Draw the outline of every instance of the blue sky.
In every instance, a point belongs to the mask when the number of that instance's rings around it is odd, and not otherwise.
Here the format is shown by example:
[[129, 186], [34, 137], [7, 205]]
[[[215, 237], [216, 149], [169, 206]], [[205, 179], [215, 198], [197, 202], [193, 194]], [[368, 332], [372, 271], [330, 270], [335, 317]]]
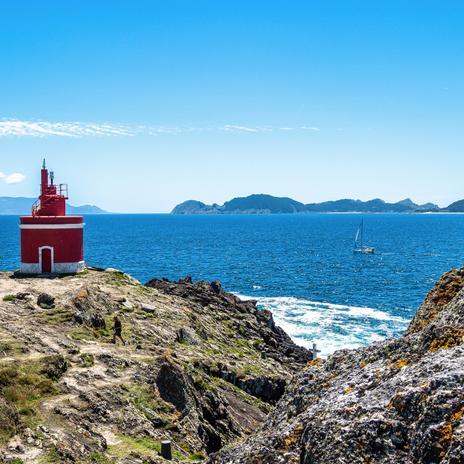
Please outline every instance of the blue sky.
[[393, 202], [408, 196], [419, 202], [433, 201], [443, 205], [464, 197], [464, 153], [463, 132], [464, 114], [464, 3], [456, 1], [177, 1], [36, 1], [8, 2], [2, 6], [0, 24], [0, 196], [36, 196], [40, 163], [45, 155], [60, 181], [69, 183], [73, 204], [91, 203], [116, 212], [165, 212], [186, 198], [220, 203], [235, 196], [264, 192], [310, 202], [349, 197], [364, 199], [380, 197]]

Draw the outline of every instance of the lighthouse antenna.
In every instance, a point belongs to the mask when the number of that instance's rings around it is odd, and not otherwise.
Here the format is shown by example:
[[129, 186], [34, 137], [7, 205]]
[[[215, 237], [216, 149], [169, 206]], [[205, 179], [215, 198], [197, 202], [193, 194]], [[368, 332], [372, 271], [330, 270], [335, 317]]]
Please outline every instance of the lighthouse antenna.
[[44, 157], [43, 162], [42, 169], [46, 169], [46, 160]]

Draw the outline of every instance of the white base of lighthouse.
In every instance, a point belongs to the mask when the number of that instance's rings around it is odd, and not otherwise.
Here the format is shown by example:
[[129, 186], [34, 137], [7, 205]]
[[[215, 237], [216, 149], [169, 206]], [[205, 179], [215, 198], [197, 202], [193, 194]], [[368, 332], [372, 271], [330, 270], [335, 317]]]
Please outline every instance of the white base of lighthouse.
[[[82, 272], [85, 268], [85, 264], [84, 260], [79, 262], [61, 263], [51, 263], [51, 273], [56, 274], [71, 274], [78, 273]], [[25, 274], [40, 274], [44, 273], [42, 269], [42, 263], [21, 263], [20, 268], [20, 273]]]

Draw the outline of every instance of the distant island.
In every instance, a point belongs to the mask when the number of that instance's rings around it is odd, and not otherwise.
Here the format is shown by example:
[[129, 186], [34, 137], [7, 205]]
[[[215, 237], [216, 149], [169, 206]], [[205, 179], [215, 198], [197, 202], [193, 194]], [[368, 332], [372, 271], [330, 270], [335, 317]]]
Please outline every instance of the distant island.
[[[0, 215], [27, 215], [31, 213], [31, 207], [37, 199], [36, 198], [20, 197], [0, 197]], [[96, 206], [90, 205], [74, 206], [67, 204], [67, 210], [68, 214], [73, 215], [100, 214], [106, 214], [109, 213]]]
[[305, 204], [287, 197], [276, 197], [264, 194], [254, 194], [246, 197], [238, 197], [226, 202], [222, 205], [214, 204], [210, 205], [194, 200], [189, 200], [177, 205], [170, 214], [180, 214], [187, 215], [196, 214], [262, 214], [327, 213], [331, 212], [338, 213], [414, 213], [437, 212], [464, 212], [464, 200], [455, 202], [444, 209], [433, 203], [416, 204], [410, 198], [394, 203], [388, 203], [381, 199], [376, 199], [365, 201], [350, 199], [343, 199], [318, 203]]

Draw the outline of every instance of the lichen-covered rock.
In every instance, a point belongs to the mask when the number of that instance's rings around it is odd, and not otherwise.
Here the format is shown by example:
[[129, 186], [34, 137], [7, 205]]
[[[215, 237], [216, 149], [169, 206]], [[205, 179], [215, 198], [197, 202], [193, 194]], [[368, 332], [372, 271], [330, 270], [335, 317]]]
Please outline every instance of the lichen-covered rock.
[[237, 447], [221, 451], [211, 458], [210, 463], [255, 463], [350, 464], [354, 463], [455, 464], [464, 462], [464, 270], [457, 270], [446, 274], [429, 294], [405, 334], [400, 339], [390, 340], [357, 350], [340, 350], [326, 360], [311, 361], [288, 387], [284, 395], [269, 416], [262, 430]]

